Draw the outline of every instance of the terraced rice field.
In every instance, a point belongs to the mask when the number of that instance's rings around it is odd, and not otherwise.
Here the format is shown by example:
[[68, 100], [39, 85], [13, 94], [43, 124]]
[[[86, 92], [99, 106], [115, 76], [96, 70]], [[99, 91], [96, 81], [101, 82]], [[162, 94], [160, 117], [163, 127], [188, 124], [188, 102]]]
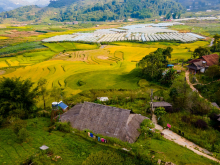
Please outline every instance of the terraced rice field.
[[[42, 77], [48, 80], [47, 89], [50, 90], [54, 87], [58, 87], [63, 88], [68, 95], [77, 93], [84, 90], [93, 89], [133, 89], [138, 88], [138, 82], [140, 79], [137, 75], [137, 69], [136, 71], [137, 62], [141, 60], [143, 57], [156, 50], [157, 48], [162, 47], [172, 46], [174, 50], [172, 56], [172, 60], [181, 59], [187, 59], [191, 57], [191, 53], [189, 49], [192, 51], [199, 45], [207, 45], [209, 42], [199, 41], [192, 44], [180, 44], [166, 45], [154, 43], [155, 44], [139, 44], [122, 42], [120, 43], [113, 43], [116, 45], [110, 45], [97, 49], [98, 45], [94, 44], [94, 45], [87, 44], [64, 42], [66, 43], [45, 43], [44, 45], [48, 47], [47, 51], [27, 53], [14, 57], [6, 57], [0, 59], [0, 68], [19, 66], [24, 66], [17, 69], [13, 72], [0, 75], [0, 78], [5, 77], [22, 77], [22, 79], [30, 78], [33, 82], [37, 82]], [[78, 83], [80, 81], [85, 82], [81, 87]]]
[[[126, 89], [138, 87], [136, 82], [138, 82], [139, 78], [132, 76], [126, 80], [125, 75], [129, 75], [130, 72], [136, 68], [136, 62], [131, 62], [134, 60], [138, 60], [150, 52], [151, 52], [157, 49], [153, 48], [141, 48], [137, 51], [134, 47], [129, 48], [122, 46], [108, 46], [104, 49], [90, 50], [70, 52], [65, 53], [55, 57], [48, 61], [46, 61], [29, 66], [24, 67], [18, 69], [14, 72], [4, 75], [6, 77], [13, 77], [22, 76], [22, 79], [31, 78], [32, 81], [36, 82], [42, 77], [47, 78], [48, 82], [47, 88], [50, 89], [53, 87], [58, 87], [65, 88], [66, 91], [81, 90], [89, 89], [112, 88], [126, 88]], [[77, 83], [79, 81], [85, 81], [87, 85], [83, 86], [78, 86]], [[80, 59], [83, 57], [87, 59], [84, 60]], [[68, 54], [71, 54], [72, 57], [70, 58]], [[28, 62], [31, 64], [31, 61]], [[128, 49], [125, 51], [124, 49]]]

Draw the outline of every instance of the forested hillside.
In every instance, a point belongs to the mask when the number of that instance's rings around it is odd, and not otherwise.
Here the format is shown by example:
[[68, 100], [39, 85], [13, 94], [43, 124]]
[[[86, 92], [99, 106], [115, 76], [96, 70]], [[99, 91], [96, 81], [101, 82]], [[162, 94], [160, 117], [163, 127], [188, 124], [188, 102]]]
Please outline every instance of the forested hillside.
[[48, 7], [43, 8], [39, 8], [36, 6], [28, 6], [7, 12], [1, 13], [0, 16], [2, 19], [7, 18], [15, 18], [19, 21], [37, 20], [41, 20], [43, 18], [48, 18], [51, 20], [62, 22], [67, 21], [97, 21], [116, 20], [130, 18], [136, 18], [141, 19], [150, 18], [154, 16], [158, 16], [165, 15], [170, 12], [174, 13], [183, 11], [185, 9], [181, 5], [173, 0], [120, 0], [116, 1], [108, 0], [86, 0], [82, 1], [76, 0], [59, 0], [55, 1], [51, 1]]
[[195, 10], [199, 11], [204, 10], [216, 9], [220, 9], [220, 0], [179, 0], [179, 1], [182, 5], [188, 9], [191, 9], [193, 11], [197, 11]]

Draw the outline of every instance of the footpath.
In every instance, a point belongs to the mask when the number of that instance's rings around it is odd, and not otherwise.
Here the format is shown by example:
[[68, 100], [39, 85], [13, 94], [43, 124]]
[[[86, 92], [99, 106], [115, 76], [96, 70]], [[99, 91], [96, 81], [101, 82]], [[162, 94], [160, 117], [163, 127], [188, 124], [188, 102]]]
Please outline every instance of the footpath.
[[164, 138], [165, 138], [178, 144], [187, 148], [191, 150], [195, 153], [199, 155], [203, 156], [207, 158], [217, 162], [220, 163], [220, 160], [217, 159], [209, 155], [212, 155], [212, 153], [205, 149], [200, 147], [192, 142], [177, 134], [172, 131], [167, 129], [163, 129], [163, 127], [157, 124], [156, 114], [155, 116], [153, 113], [152, 120], [152, 121], [155, 125], [155, 129], [159, 130], [160, 132], [164, 134]]
[[[192, 83], [190, 82], [189, 77], [189, 71], [186, 71], [185, 74], [186, 80], [188, 84], [192, 90], [197, 92], [199, 91], [195, 88], [194, 87]], [[203, 97], [198, 93], [201, 98]]]
[[[172, 131], [167, 129], [163, 129], [163, 127], [157, 124], [157, 120], [156, 115], [153, 114], [152, 119], [152, 121], [155, 125], [155, 129], [159, 130], [160, 132], [164, 134], [164, 138], [165, 138], [178, 144], [187, 148], [191, 150], [195, 153], [217, 162], [220, 163], [220, 160], [217, 159], [209, 155], [212, 155], [212, 153], [205, 149], [197, 145], [181, 136], [177, 134]], [[199, 91], [195, 88], [194, 87], [189, 80], [189, 71], [186, 71], [185, 74], [186, 80], [190, 87], [193, 91], [197, 91], [197, 92]], [[201, 98], [202, 96], [198, 93]]]

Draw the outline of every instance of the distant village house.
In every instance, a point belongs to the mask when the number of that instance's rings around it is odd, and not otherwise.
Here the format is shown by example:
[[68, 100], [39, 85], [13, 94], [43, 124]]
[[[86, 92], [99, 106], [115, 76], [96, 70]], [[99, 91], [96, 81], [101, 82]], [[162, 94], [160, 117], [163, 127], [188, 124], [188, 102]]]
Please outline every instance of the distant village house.
[[214, 65], [218, 65], [219, 63], [219, 56], [216, 54], [212, 54], [210, 55], [202, 56], [201, 58], [195, 59], [188, 62], [189, 63], [191, 64], [186, 67], [188, 67], [190, 72], [195, 73], [204, 73], [206, 69], [207, 70], [210, 66]]

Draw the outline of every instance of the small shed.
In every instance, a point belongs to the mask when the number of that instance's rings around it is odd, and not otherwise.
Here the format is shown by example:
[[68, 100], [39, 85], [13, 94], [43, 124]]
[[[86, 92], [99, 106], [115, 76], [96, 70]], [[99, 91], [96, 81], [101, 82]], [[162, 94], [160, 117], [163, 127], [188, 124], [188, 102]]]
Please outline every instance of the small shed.
[[98, 100], [104, 102], [109, 100], [109, 98], [107, 97], [97, 97]]
[[159, 102], [152, 102], [150, 103], [152, 107], [153, 112], [156, 108], [160, 107], [164, 107], [165, 109], [172, 108], [172, 105], [170, 103], [163, 101]]

